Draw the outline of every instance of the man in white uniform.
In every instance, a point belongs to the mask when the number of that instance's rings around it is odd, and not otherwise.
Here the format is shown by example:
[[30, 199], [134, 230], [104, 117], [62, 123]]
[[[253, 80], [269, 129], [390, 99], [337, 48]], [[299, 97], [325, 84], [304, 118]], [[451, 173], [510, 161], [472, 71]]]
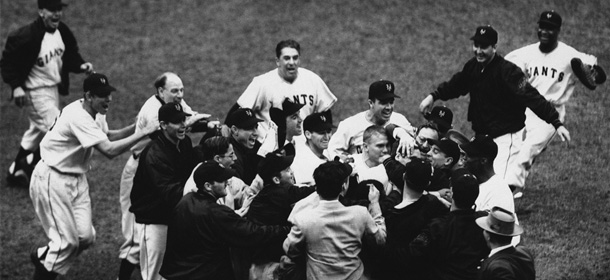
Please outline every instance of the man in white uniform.
[[[119, 257], [121, 260], [121, 265], [119, 271], [119, 280], [125, 280], [130, 279], [133, 270], [139, 262], [139, 254], [140, 250], [139, 243], [141, 226], [136, 225], [134, 215], [128, 210], [131, 205], [130, 195], [133, 184], [133, 179], [138, 166], [138, 160], [142, 151], [152, 139], [144, 138], [131, 148], [131, 154], [123, 170], [120, 183], [120, 202], [122, 214], [121, 223], [122, 232], [125, 239], [119, 250]], [[181, 79], [176, 73], [166, 72], [157, 77], [154, 82], [155, 94], [146, 101], [138, 114], [135, 131], [138, 132], [150, 125], [159, 126], [158, 115], [159, 108], [164, 104], [169, 103], [180, 103], [185, 113], [192, 115], [187, 118], [186, 123], [187, 127], [190, 127], [199, 120], [210, 117], [208, 114], [199, 114], [191, 109], [183, 99], [184, 93], [184, 87]]]
[[340, 122], [336, 131], [331, 138], [329, 145], [329, 150], [330, 154], [333, 158], [337, 156], [344, 159], [352, 155], [363, 153], [363, 133], [370, 125], [378, 125], [384, 127], [390, 124], [394, 124], [402, 129], [394, 129], [394, 138], [399, 138], [402, 143], [413, 142], [413, 136], [406, 133], [415, 131], [405, 116], [399, 113], [393, 112], [395, 98], [400, 98], [395, 93], [395, 86], [391, 81], [381, 80], [370, 84], [368, 98], [369, 109], [348, 118]]
[[72, 32], [61, 20], [63, 14], [62, 9], [68, 5], [59, 0], [38, 0], [39, 16], [35, 21], [10, 33], [0, 60], [0, 69], [3, 80], [10, 85], [12, 92], [11, 99], [14, 99], [17, 106], [26, 108], [29, 121], [29, 127], [22, 137], [19, 150], [14, 161], [9, 168], [7, 181], [13, 185], [27, 187], [32, 170], [40, 158], [39, 146], [40, 142], [59, 114], [59, 95], [67, 95], [69, 87], [69, 72], [81, 73], [85, 72], [90, 73], [94, 70], [92, 64], [84, 61], [79, 52], [77, 42]]
[[45, 246], [34, 250], [30, 256], [36, 268], [33, 279], [55, 279], [58, 274], [66, 274], [76, 256], [95, 241], [95, 231], [92, 224], [91, 203], [86, 173], [91, 168], [90, 163], [94, 148], [108, 158], [112, 158], [126, 151], [138, 141], [158, 128], [154, 126], [147, 126], [138, 132], [134, 132], [135, 123], [120, 130], [109, 130], [105, 117], [112, 99], [111, 92], [116, 89], [109, 85], [106, 75], [93, 73], [84, 80], [84, 98], [75, 101], [64, 108], [55, 123], [41, 141], [41, 160], [34, 169], [30, 186], [30, 195], [37, 215], [50, 242]]
[[354, 156], [353, 173], [357, 175], [358, 183], [367, 180], [374, 180], [381, 183], [385, 191], [385, 195], [387, 195], [392, 191], [394, 184], [390, 181], [383, 162], [389, 155], [388, 137], [384, 128], [377, 125], [372, 125], [365, 130], [363, 134], [363, 153]]
[[[560, 121], [564, 122], [566, 111], [565, 106], [572, 94], [576, 83], [574, 71], [571, 65], [572, 59], [577, 58], [584, 64], [598, 67], [596, 57], [578, 51], [562, 42], [558, 41], [558, 37], [562, 23], [562, 17], [554, 11], [545, 11], [540, 16], [538, 23], [538, 34], [539, 42], [518, 49], [508, 54], [505, 58], [519, 66], [528, 77], [528, 82], [539, 91], [541, 95], [553, 104], [558, 112]], [[544, 150], [556, 134], [553, 126], [547, 123], [534, 114], [531, 110], [527, 108], [523, 142], [515, 164], [514, 171], [508, 174], [505, 178], [513, 190], [516, 199], [521, 197], [525, 182], [535, 158]], [[605, 77], [598, 77], [597, 83], [605, 81]], [[602, 74], [603, 70], [596, 72]]]
[[314, 170], [321, 164], [329, 160], [328, 148], [328, 144], [332, 134], [332, 130], [333, 126], [331, 118], [329, 118], [323, 113], [314, 113], [305, 118], [303, 125], [304, 134], [306, 139], [305, 143], [298, 141], [295, 144], [296, 151], [294, 160], [291, 166], [294, 174], [295, 181], [297, 185], [311, 185], [315, 184], [313, 176]]
[[293, 40], [283, 40], [276, 45], [276, 62], [277, 68], [254, 78], [250, 84], [238, 99], [227, 115], [228, 116], [238, 108], [251, 108], [258, 118], [264, 120], [258, 127], [259, 142], [263, 143], [266, 132], [273, 124], [269, 114], [269, 109], [273, 107], [282, 109], [282, 104], [286, 98], [295, 103], [304, 105], [300, 112], [301, 120], [313, 113], [329, 111], [337, 99], [319, 76], [310, 70], [300, 67], [300, 57], [301, 51], [299, 43]]

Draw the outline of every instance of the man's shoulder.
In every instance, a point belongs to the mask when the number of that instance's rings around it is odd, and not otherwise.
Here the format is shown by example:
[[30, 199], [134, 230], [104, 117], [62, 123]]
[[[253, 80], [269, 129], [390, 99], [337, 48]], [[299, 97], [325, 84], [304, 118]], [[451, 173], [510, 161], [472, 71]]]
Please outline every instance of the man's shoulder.
[[36, 20], [25, 25], [21, 26], [16, 29], [11, 31], [8, 36], [8, 40], [10, 40], [19, 43], [23, 43], [32, 40], [38, 30], [36, 24]]
[[366, 112], [368, 111], [363, 111], [361, 112], [360, 112], [350, 116], [339, 122], [339, 125], [361, 124], [364, 119], [366, 122]]

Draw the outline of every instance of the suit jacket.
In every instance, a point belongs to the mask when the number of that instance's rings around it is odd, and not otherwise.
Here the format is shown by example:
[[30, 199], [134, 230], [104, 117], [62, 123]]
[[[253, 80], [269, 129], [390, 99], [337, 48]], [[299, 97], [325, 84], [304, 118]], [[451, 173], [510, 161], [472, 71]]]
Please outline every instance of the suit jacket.
[[527, 251], [521, 247], [510, 247], [496, 253], [484, 261], [481, 266], [478, 279], [483, 280], [509, 279], [513, 280], [533, 280], [536, 276], [533, 256]]

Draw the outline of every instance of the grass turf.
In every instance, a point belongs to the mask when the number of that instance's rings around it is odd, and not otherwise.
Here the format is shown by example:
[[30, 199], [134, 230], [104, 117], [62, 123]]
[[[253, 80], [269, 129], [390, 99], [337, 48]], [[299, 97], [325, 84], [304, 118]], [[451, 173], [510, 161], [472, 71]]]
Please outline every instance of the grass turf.
[[[253, 77], [275, 67], [273, 49], [279, 40], [292, 37], [302, 43], [302, 66], [311, 69], [322, 77], [340, 100], [334, 108], [335, 120], [340, 120], [366, 108], [366, 92], [371, 81], [382, 78], [394, 81], [402, 98], [396, 101], [396, 111], [404, 113], [413, 124], [424, 122], [417, 110], [418, 103], [437, 84], [459, 70], [471, 55], [469, 38], [478, 24], [491, 24], [500, 32], [498, 50], [501, 55], [535, 40], [536, 21], [541, 10], [553, 8], [563, 15], [564, 25], [559, 38], [580, 50], [597, 55], [602, 66], [609, 67], [610, 1], [593, 1], [473, 1], [369, 1], [361, 0], [309, 1], [233, 0], [221, 1], [118, 0], [105, 2], [71, 1], [64, 12], [64, 20], [76, 35], [83, 55], [98, 71], [108, 75], [111, 83], [118, 88], [108, 118], [111, 128], [121, 127], [132, 122], [144, 100], [153, 93], [152, 81], [163, 71], [175, 71], [182, 76], [186, 89], [186, 99], [192, 107], [221, 119]], [[610, 279], [609, 215], [607, 210], [610, 200], [608, 165], [609, 130], [607, 109], [610, 105], [605, 84], [592, 93], [579, 84], [567, 109], [567, 126], [574, 138], [570, 146], [556, 140], [537, 161], [524, 198], [515, 202], [520, 219], [526, 231], [522, 242], [535, 253], [538, 279]], [[118, 191], [119, 177], [127, 155], [108, 161], [97, 154], [92, 162], [93, 170], [88, 174], [93, 206], [93, 219], [97, 232], [97, 243], [79, 257], [74, 267], [64, 279], [113, 279], [118, 273], [117, 251], [121, 242]], [[8, 187], [3, 180], [0, 184], [0, 279], [27, 279], [33, 271], [27, 255], [30, 247], [46, 243], [46, 238], [35, 216], [27, 190]], [[0, 172], [6, 171], [16, 152], [20, 137], [27, 125], [27, 115], [8, 101], [10, 88], [3, 83], [0, 87]], [[0, 0], [0, 35], [3, 45], [9, 31], [32, 21], [37, 16], [35, 1], [15, 0]], [[467, 134], [473, 135], [465, 118], [467, 98], [445, 102], [455, 112], [455, 126]], [[64, 104], [81, 97], [83, 75], [72, 75], [71, 96], [61, 99]]]

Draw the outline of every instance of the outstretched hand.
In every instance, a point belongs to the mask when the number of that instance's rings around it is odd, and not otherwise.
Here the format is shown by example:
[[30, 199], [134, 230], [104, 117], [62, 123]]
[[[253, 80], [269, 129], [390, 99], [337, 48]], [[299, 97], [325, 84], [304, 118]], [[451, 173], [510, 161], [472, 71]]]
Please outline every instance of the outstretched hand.
[[556, 130], [556, 131], [559, 136], [561, 140], [565, 142], [566, 141], [570, 142], [571, 140], [570, 134], [568, 130], [563, 126], [559, 126]]
[[432, 108], [434, 103], [434, 99], [432, 95], [429, 95], [420, 103], [419, 108], [421, 113], [425, 115], [426, 114], [431, 111]]

